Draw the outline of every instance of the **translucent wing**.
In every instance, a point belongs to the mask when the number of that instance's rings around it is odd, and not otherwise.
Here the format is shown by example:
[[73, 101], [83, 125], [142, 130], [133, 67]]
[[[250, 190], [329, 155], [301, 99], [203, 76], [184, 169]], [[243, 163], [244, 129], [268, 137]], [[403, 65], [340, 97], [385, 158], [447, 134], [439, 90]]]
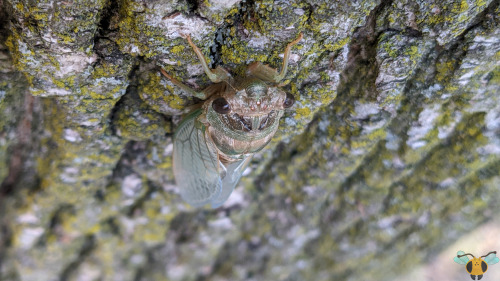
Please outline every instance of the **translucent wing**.
[[484, 260], [488, 265], [492, 265], [498, 263], [500, 260], [496, 255], [496, 253], [492, 253], [494, 252], [491, 253], [487, 256], [484, 258]]
[[456, 257], [454, 257], [454, 261], [459, 264], [464, 264], [465, 266], [469, 260], [470, 259], [466, 256], [463, 256], [459, 258], [459, 257], [457, 256], [462, 255], [466, 253], [463, 251], [458, 251]]
[[253, 155], [246, 155], [242, 160], [228, 164], [227, 166], [223, 166], [227, 169], [224, 178], [223, 176], [222, 185], [222, 190], [220, 194], [212, 200], [211, 204], [212, 208], [216, 208], [223, 204], [228, 198], [234, 189], [234, 188], [239, 181], [242, 174], [248, 165]]
[[222, 181], [219, 175], [219, 162], [216, 148], [212, 142], [205, 139], [205, 133], [200, 129], [195, 127], [196, 118], [202, 113], [200, 109], [190, 114], [182, 121], [177, 130], [174, 137], [173, 160], [173, 167], [174, 175], [182, 197], [186, 202], [196, 207], [202, 206], [211, 202], [221, 194]]

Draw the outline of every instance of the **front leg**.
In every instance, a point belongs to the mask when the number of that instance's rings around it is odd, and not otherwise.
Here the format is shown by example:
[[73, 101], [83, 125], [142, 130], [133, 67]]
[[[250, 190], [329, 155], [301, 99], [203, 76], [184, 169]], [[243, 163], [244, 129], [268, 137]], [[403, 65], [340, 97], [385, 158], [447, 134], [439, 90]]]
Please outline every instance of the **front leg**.
[[278, 83], [282, 81], [286, 75], [290, 53], [292, 46], [296, 45], [303, 37], [303, 33], [300, 33], [298, 38], [288, 44], [285, 49], [283, 63], [281, 71], [278, 73], [275, 69], [263, 64], [260, 62], [255, 62], [248, 66], [247, 73], [260, 79], [271, 82]]
[[204, 91], [197, 91], [186, 85], [181, 82], [170, 75], [162, 68], [160, 69], [161, 73], [167, 78], [175, 85], [179, 87], [191, 95], [203, 100], [205, 100], [210, 96]]
[[188, 41], [189, 44], [193, 49], [202, 65], [203, 68], [206, 74], [212, 82], [216, 83], [220, 82], [225, 81], [227, 82], [230, 78], [230, 74], [223, 68], [219, 66], [215, 69], [211, 69], [209, 68], [205, 58], [201, 51], [192, 41], [189, 35], [185, 35], [185, 37]]

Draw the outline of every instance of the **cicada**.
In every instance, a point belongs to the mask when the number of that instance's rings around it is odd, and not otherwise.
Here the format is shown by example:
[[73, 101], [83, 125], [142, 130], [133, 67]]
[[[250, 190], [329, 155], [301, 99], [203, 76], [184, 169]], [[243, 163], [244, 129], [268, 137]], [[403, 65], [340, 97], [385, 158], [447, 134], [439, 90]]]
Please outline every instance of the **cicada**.
[[292, 94], [283, 92], [281, 83], [286, 74], [291, 48], [301, 40], [303, 36], [301, 32], [296, 39], [288, 44], [285, 49], [281, 72], [260, 62], [255, 62], [246, 66], [245, 76], [233, 76], [225, 69], [219, 66], [214, 69], [210, 69], [205, 58], [199, 48], [194, 44], [189, 36], [184, 36], [196, 54], [206, 74], [213, 83], [203, 90], [198, 91], [182, 83], [161, 69], [162, 74], [174, 84], [190, 94], [205, 101], [200, 108], [190, 113], [181, 121], [174, 135], [173, 146], [173, 172], [182, 197], [190, 205], [197, 207], [209, 204], [215, 209], [226, 201], [239, 181], [252, 156], [268, 144], [278, 129], [279, 121], [285, 110], [293, 105], [295, 100]]

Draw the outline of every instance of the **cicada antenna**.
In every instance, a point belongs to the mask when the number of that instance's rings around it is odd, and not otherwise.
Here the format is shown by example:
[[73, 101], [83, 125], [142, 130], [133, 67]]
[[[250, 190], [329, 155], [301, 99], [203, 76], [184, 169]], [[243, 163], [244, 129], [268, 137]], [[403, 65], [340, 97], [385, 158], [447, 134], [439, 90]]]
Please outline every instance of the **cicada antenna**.
[[488, 253], [488, 254], [481, 256], [481, 258], [486, 257], [491, 254], [493, 253], [494, 254], [498, 253], [496, 251], [492, 251]]
[[458, 258], [468, 255], [473, 256], [471, 257], [475, 258], [473, 254], [469, 253], [465, 253], [467, 254], [457, 255]]

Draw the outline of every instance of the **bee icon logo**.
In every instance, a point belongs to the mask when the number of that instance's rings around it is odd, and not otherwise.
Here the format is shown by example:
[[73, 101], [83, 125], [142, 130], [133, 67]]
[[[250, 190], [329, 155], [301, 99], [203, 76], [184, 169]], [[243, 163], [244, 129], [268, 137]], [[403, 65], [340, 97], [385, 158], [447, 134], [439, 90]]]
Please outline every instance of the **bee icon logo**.
[[[498, 263], [500, 260], [496, 255], [496, 251], [489, 252], [489, 253], [478, 258], [474, 257], [475, 256], [467, 252], [467, 254], [463, 251], [458, 251], [456, 257], [454, 257], [454, 261], [459, 264], [465, 265], [466, 270], [471, 276], [472, 280], [476, 280], [477, 275], [477, 280], [481, 280], [484, 273], [488, 270], [488, 265], [492, 265]], [[471, 260], [466, 256], [468, 255], [472, 256]]]

